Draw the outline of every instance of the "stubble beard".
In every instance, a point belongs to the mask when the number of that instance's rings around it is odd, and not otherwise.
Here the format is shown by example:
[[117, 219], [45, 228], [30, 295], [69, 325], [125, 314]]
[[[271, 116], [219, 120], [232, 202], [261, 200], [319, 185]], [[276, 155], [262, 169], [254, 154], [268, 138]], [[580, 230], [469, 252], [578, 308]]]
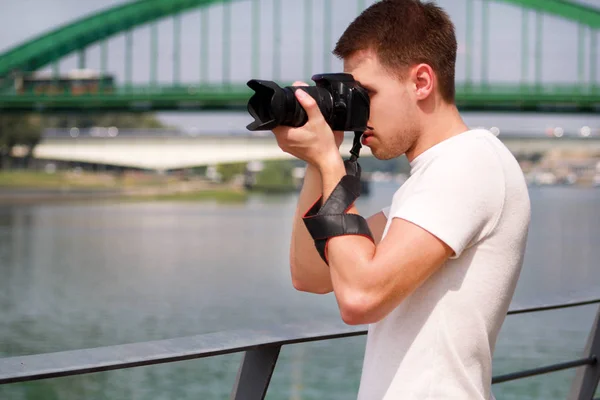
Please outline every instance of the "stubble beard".
[[418, 131], [415, 129], [408, 129], [403, 132], [398, 134], [394, 137], [384, 143], [379, 143], [380, 145], [370, 150], [375, 158], [382, 161], [394, 159], [403, 155], [414, 145], [418, 136]]

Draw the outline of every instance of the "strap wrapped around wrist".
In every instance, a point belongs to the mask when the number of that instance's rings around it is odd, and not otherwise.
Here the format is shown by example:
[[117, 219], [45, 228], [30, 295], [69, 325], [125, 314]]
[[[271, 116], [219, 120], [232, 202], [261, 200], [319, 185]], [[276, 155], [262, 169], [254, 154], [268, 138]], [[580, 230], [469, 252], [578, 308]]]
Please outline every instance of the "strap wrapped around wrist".
[[346, 161], [346, 170], [352, 174], [344, 175], [327, 200], [325, 204], [321, 205], [322, 198], [311, 207], [304, 216], [303, 220], [307, 229], [313, 238], [316, 247], [322, 259], [328, 264], [326, 252], [327, 244], [328, 240], [334, 237], [346, 235], [359, 235], [364, 236], [373, 241], [373, 237], [366, 220], [362, 216], [355, 214], [348, 214], [347, 211], [351, 208], [355, 201], [360, 195], [361, 188], [360, 175], [360, 167], [356, 161]]
[[362, 216], [355, 214], [333, 214], [331, 215], [320, 215], [304, 219], [305, 224], [309, 232], [314, 240], [328, 239], [333, 237], [347, 235], [361, 235], [370, 230], [366, 221]]

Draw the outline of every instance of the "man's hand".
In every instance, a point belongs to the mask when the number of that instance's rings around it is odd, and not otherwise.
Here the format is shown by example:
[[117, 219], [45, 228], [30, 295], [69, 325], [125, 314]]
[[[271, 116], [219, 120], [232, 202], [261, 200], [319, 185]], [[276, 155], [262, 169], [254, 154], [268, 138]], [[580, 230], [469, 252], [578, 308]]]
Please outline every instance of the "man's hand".
[[[296, 90], [295, 94], [297, 99], [308, 115], [308, 121], [304, 126], [296, 128], [282, 126], [276, 127], [273, 131], [279, 146], [283, 151], [303, 160], [319, 169], [323, 168], [329, 163], [338, 161], [341, 157], [339, 153], [339, 147], [343, 140], [343, 132], [333, 132], [325, 120], [314, 98], [302, 90]], [[295, 82], [292, 86], [309, 86], [304, 82]]]

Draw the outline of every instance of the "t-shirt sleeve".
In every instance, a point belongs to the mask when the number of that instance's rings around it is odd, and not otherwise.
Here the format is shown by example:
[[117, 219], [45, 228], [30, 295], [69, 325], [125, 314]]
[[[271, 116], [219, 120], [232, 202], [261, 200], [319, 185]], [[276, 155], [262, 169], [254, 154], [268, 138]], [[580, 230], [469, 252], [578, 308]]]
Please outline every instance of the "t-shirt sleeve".
[[388, 218], [401, 218], [423, 228], [447, 244], [454, 252], [451, 258], [458, 258], [464, 250], [492, 230], [500, 214], [504, 201], [505, 187], [504, 176], [500, 162], [496, 159], [494, 154], [487, 154], [487, 158], [481, 155], [474, 160], [456, 157], [441, 157], [428, 166], [414, 188], [410, 188], [397, 205], [392, 204]]
[[381, 211], [387, 219], [389, 219], [390, 209], [392, 207], [388, 206], [384, 208]]

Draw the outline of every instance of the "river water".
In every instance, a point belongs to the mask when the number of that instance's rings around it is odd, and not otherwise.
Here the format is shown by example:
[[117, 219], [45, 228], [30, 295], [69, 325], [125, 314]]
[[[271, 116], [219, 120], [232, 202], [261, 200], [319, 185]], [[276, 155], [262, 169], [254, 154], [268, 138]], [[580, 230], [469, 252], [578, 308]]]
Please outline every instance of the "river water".
[[[296, 195], [265, 196], [255, 195], [243, 204], [189, 203], [104, 203], [0, 206], [0, 356], [13, 356], [171, 338], [232, 329], [261, 328], [280, 324], [340, 320], [333, 295], [319, 296], [293, 291], [288, 272], [288, 246]], [[533, 213], [525, 264], [513, 303], [515, 307], [600, 296], [600, 190], [568, 187], [531, 187], [530, 191]], [[228, 399], [241, 355], [229, 356], [27, 383], [0, 386], [0, 400], [90, 399]], [[353, 399], [358, 389], [365, 337], [287, 346], [282, 351], [266, 399]], [[588, 306], [581, 308], [508, 317], [501, 332], [494, 361], [494, 375], [579, 358], [597, 308]], [[499, 399], [565, 399], [574, 373], [569, 371], [493, 386], [494, 394]], [[373, 213], [384, 207], [397, 187], [390, 183], [377, 183], [370, 196], [359, 199], [358, 206], [363, 215]]]

